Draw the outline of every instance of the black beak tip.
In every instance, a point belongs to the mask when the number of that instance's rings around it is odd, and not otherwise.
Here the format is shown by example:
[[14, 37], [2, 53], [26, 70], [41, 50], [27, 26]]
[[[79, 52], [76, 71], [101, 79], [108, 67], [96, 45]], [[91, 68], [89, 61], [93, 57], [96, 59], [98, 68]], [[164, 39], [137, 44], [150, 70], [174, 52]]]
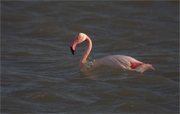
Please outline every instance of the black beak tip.
[[70, 47], [72, 53], [74, 56], [74, 49], [73, 51], [72, 47]]

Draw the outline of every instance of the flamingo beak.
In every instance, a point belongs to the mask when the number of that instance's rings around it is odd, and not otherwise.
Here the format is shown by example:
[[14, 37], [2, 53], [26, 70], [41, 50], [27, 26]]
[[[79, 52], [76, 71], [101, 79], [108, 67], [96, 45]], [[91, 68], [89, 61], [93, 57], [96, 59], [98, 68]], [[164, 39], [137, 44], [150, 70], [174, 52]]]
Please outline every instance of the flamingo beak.
[[74, 51], [72, 47], [70, 46], [71, 51], [74, 56]]
[[70, 49], [73, 55], [74, 55], [75, 48], [78, 43], [78, 39], [75, 39], [72, 43], [70, 47]]

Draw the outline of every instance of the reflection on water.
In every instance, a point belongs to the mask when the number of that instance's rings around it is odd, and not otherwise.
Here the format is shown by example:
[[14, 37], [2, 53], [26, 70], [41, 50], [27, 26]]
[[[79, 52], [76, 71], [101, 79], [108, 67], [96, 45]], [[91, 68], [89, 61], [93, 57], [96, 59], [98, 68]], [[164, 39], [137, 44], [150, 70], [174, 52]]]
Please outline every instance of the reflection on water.
[[[7, 113], [11, 112], [18, 113], [36, 113], [58, 113], [62, 112], [69, 113], [133, 113], [178, 113], [179, 111], [179, 53], [179, 2], [173, 1], [164, 1], [160, 2], [152, 1], [131, 1], [127, 2], [121, 1], [78, 1], [73, 2], [69, 1], [2, 1], [1, 9], [1, 109], [2, 113]], [[156, 70], [151, 70], [141, 73], [114, 68], [107, 68], [86, 74], [82, 74], [79, 70], [79, 61], [84, 52], [86, 47], [86, 43], [79, 44], [74, 55], [71, 54], [69, 47], [76, 35], [81, 32], [86, 33], [92, 40], [93, 45], [92, 50], [89, 56], [96, 60], [105, 56], [118, 54], [130, 56], [146, 63], [152, 64]]]

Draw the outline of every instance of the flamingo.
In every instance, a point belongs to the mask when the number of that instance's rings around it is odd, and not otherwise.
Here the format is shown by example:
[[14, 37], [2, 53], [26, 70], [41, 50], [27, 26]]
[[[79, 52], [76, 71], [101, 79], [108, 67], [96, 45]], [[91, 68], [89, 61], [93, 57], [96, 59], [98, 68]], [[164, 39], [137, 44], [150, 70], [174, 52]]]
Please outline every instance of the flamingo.
[[87, 43], [87, 47], [80, 61], [79, 67], [81, 72], [86, 72], [94, 70], [100, 68], [101, 66], [118, 67], [125, 69], [134, 71], [141, 72], [141, 73], [148, 69], [153, 69], [154, 71], [154, 68], [149, 64], [144, 63], [137, 60], [129, 56], [121, 55], [112, 55], [101, 58], [97, 60], [93, 61], [93, 63], [89, 64], [86, 60], [92, 48], [92, 42], [90, 38], [85, 34], [83, 33], [79, 33], [75, 38], [73, 42], [71, 43], [70, 48], [73, 55], [74, 55], [75, 48], [77, 44], [82, 43], [84, 41], [88, 42]]

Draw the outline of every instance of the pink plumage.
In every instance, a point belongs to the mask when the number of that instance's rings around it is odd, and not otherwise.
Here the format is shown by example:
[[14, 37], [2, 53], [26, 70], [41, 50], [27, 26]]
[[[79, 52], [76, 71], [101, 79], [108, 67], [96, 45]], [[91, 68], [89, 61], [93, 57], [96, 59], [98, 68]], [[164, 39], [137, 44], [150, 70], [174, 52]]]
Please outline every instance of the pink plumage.
[[81, 71], [83, 72], [87, 72], [89, 70], [94, 70], [100, 67], [104, 66], [115, 67], [119, 67], [124, 69], [136, 71], [141, 73], [148, 69], [154, 69], [150, 64], [146, 64], [135, 59], [129, 56], [121, 55], [112, 55], [104, 57], [95, 61], [91, 64], [93, 66], [87, 66], [86, 60], [91, 50], [92, 46], [92, 42], [90, 38], [85, 34], [83, 33], [79, 33], [76, 37], [74, 41], [72, 42], [71, 47], [70, 47], [73, 54], [74, 54], [74, 51], [77, 44], [82, 42], [85, 41], [87, 42], [87, 47], [80, 61], [80, 65], [79, 66]]

